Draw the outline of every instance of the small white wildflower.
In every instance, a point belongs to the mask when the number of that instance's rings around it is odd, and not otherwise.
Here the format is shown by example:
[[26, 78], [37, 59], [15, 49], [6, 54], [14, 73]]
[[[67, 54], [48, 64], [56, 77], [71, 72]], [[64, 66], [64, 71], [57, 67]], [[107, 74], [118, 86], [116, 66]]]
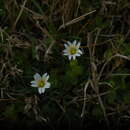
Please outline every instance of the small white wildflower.
[[39, 75], [41, 74], [36, 73], [34, 76], [34, 81], [31, 81], [31, 86], [33, 87], [37, 87], [38, 89], [39, 94], [44, 93], [46, 88], [50, 88], [50, 84], [51, 83], [47, 82], [49, 78], [49, 75], [46, 73], [41, 76]]
[[69, 60], [71, 60], [73, 58], [74, 61], [76, 58], [76, 56], [81, 56], [82, 52], [79, 48], [81, 43], [76, 41], [75, 39], [73, 42], [74, 43], [68, 42], [70, 41], [66, 42], [69, 44], [64, 44], [65, 48], [63, 51], [64, 55], [68, 56]]

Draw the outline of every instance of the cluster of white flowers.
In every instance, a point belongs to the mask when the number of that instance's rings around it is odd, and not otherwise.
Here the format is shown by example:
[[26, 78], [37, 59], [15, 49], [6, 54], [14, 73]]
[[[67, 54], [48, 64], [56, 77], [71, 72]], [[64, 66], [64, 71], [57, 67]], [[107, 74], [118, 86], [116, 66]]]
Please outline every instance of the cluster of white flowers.
[[[46, 73], [41, 76], [41, 75], [37, 73], [34, 75], [34, 79], [35, 80], [31, 81], [31, 86], [33, 87], [37, 87], [38, 89], [39, 94], [40, 94], [44, 93], [46, 88], [50, 88], [50, 83], [48, 81], [49, 77], [50, 76]], [[80, 48], [80, 44], [82, 43], [76, 41], [75, 39], [72, 43], [68, 41], [67, 44], [64, 44], [65, 48], [63, 51], [64, 54], [62, 55], [68, 56], [69, 60], [73, 59], [74, 60], [77, 58], [75, 57], [81, 56], [82, 52], [79, 48]]]

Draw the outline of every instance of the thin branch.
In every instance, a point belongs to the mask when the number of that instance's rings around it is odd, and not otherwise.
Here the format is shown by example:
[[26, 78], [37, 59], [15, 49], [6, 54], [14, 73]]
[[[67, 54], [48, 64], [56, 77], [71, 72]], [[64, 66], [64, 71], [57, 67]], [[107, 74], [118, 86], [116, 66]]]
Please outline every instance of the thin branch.
[[40, 30], [44, 33], [42, 34], [46, 34], [46, 36], [48, 36], [51, 40], [52, 38], [52, 41], [45, 53], [44, 56], [44, 60], [46, 63], [48, 56], [48, 54], [51, 52], [52, 48], [54, 45], [56, 41], [54, 39], [52, 35], [50, 35], [48, 31], [44, 28], [43, 29], [37, 20], [36, 25], [39, 29], [42, 29]]
[[92, 53], [93, 57], [95, 53], [95, 49], [99, 35], [101, 31], [100, 27], [97, 32], [97, 33], [94, 43]]
[[21, 16], [23, 11], [26, 4], [27, 0], [25, 0], [23, 3], [23, 4], [19, 13], [13, 26], [13, 30], [14, 30]]
[[115, 58], [118, 57], [128, 60], [130, 60], [130, 58], [128, 56], [120, 55], [122, 54], [117, 54], [111, 57], [106, 61], [101, 69], [101, 70], [98, 77], [98, 81], [99, 81], [105, 68], [110, 61]]
[[[97, 94], [94, 94], [90, 96], [89, 94], [85, 96], [87, 97], [85, 98], [79, 98], [78, 100], [76, 97], [74, 101], [73, 99], [73, 103], [75, 101], [84, 101], [85, 99], [86, 102], [95, 98], [97, 98]], [[110, 91], [108, 91], [106, 92], [101, 93], [98, 95], [102, 96], [106, 95], [110, 93]], [[72, 102], [72, 101], [71, 100], [71, 102]]]
[[111, 76], [130, 76], [130, 73], [112, 73]]
[[90, 81], [89, 79], [85, 85], [84, 90], [84, 101], [82, 110], [81, 117], [82, 118], [84, 116], [86, 104], [86, 93], [89, 83], [90, 85]]
[[58, 30], [62, 30], [61, 29], [66, 27], [67, 26], [71, 25], [78, 22], [82, 20], [88, 15], [93, 13], [97, 11], [95, 10], [88, 13], [85, 13], [85, 14], [70, 21], [64, 24], [64, 23], [60, 26]]
[[104, 117], [107, 125], [109, 128], [109, 122], [107, 117], [106, 110], [103, 104], [100, 94], [98, 90], [98, 86], [95, 86], [92, 81], [90, 83], [92, 87], [93, 89], [94, 87], [95, 92], [96, 92], [99, 103], [103, 112]]
[[112, 84], [111, 84], [107, 82], [99, 82], [99, 85], [106, 85], [112, 88], [113, 88]]

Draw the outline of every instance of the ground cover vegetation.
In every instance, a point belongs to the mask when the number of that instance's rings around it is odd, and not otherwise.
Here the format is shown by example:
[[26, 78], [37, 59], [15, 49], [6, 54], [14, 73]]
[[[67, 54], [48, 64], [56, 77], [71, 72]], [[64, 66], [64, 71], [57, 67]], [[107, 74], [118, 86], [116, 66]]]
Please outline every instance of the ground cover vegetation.
[[83, 128], [92, 128], [97, 125], [101, 128], [112, 128], [116, 129], [129, 127], [130, 121], [130, 41], [130, 18], [129, 14], [130, 10], [130, 4], [129, 0], [0, 0], [0, 127], [23, 129], [25, 126], [29, 129], [44, 129], [42, 128], [47, 127], [54, 130], [60, 128], [64, 129]]

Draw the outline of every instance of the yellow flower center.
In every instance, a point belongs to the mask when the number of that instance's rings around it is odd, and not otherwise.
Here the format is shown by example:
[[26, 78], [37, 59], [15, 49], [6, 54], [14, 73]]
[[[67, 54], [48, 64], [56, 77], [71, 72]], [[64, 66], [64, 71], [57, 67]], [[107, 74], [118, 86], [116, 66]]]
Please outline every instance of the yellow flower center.
[[44, 87], [45, 83], [45, 81], [41, 80], [39, 80], [38, 83], [38, 87]]
[[72, 55], [76, 54], [77, 50], [77, 48], [73, 47], [71, 47], [70, 50], [70, 54]]

